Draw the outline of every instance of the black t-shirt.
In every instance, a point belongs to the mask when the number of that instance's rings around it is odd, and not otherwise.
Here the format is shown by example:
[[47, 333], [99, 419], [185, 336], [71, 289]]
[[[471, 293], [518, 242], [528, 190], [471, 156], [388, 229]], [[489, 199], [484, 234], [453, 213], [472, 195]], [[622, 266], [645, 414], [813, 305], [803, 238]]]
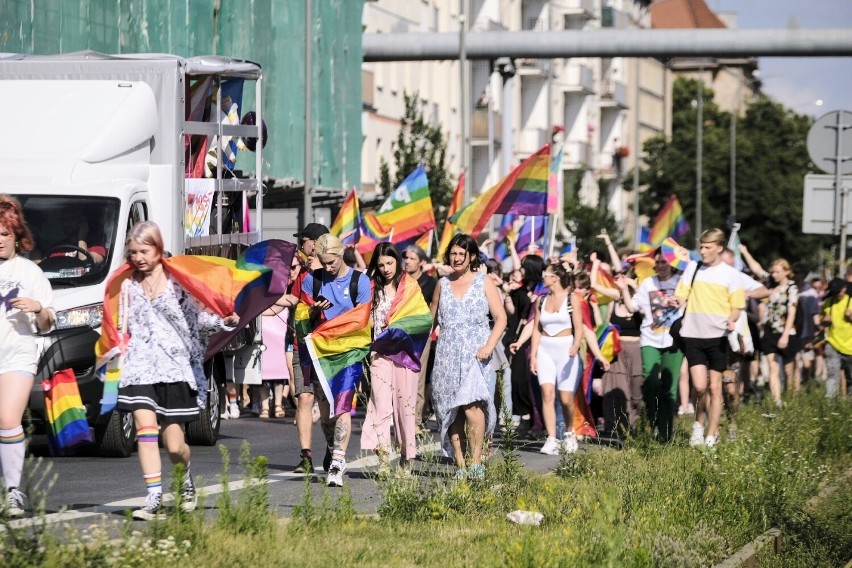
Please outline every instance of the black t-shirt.
[[503, 340], [504, 346], [507, 346], [514, 342], [517, 338], [520, 323], [524, 322], [528, 319], [532, 303], [526, 288], [524, 287], [510, 291], [509, 296], [515, 308], [515, 313], [507, 316], [507, 325]]
[[437, 279], [428, 275], [424, 271], [417, 280], [427, 305], [431, 305], [437, 283]]

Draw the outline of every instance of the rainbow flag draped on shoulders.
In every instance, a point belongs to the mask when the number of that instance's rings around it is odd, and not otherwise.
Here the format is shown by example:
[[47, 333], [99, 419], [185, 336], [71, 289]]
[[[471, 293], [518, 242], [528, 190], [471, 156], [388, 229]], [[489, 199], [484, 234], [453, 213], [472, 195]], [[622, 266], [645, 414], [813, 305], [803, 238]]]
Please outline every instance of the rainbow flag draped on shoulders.
[[[244, 327], [285, 293], [290, 275], [290, 267], [297, 245], [280, 240], [268, 240], [252, 245], [236, 261], [219, 257], [184, 255], [161, 259], [169, 275], [207, 309], [221, 317], [225, 317], [236, 312], [240, 317], [240, 322], [234, 329], [215, 333], [208, 342], [206, 356], [210, 357], [227, 344]], [[126, 263], [113, 273], [107, 283], [105, 294], [101, 337], [96, 345], [96, 367], [104, 384], [100, 413], [104, 414], [114, 410], [117, 400], [122, 358], [130, 339], [129, 334], [121, 334], [119, 321], [122, 284], [132, 276], [134, 269], [130, 263]]]
[[682, 208], [676, 196], [672, 195], [658, 213], [652, 226], [649, 239], [651, 247], [655, 248], [660, 246], [666, 238], [672, 238], [679, 242], [684, 235], [689, 231], [689, 226], [683, 214]]
[[451, 221], [459, 231], [467, 232], [474, 237], [479, 235], [495, 213], [527, 215], [547, 215], [548, 195], [548, 182], [550, 170], [550, 145], [548, 144], [528, 158], [494, 186], [483, 193], [465, 208], [452, 216]]
[[371, 340], [370, 312], [373, 306], [368, 301], [321, 324], [304, 338], [306, 347], [312, 364], [326, 397], [330, 402], [330, 418], [351, 411], [354, 394], [363, 375], [363, 360], [369, 355]]
[[421, 370], [420, 358], [432, 327], [432, 318], [430, 310], [425, 301], [416, 280], [408, 274], [404, 274], [391, 304], [387, 326], [373, 341], [372, 347], [374, 351], [398, 364], [416, 372]]

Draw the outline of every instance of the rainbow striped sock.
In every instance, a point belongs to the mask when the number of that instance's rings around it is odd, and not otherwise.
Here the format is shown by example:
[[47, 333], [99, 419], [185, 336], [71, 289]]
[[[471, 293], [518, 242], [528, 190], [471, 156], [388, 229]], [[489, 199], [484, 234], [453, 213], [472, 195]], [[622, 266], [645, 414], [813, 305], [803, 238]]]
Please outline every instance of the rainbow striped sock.
[[16, 444], [24, 442], [25, 438], [25, 434], [22, 425], [15, 428], [7, 430], [0, 430], [0, 444]]
[[0, 429], [0, 464], [2, 464], [2, 475], [4, 479], [6, 488], [18, 487], [20, 484], [22, 471], [25, 459], [25, 434], [22, 426], [18, 426], [10, 429]]
[[149, 494], [154, 493], [162, 493], [162, 488], [161, 471], [153, 474], [142, 474], [145, 481], [147, 490]]
[[159, 431], [158, 427], [154, 426], [145, 426], [147, 427], [142, 427], [137, 430], [137, 436], [138, 442], [143, 443], [158, 443], [159, 435]]

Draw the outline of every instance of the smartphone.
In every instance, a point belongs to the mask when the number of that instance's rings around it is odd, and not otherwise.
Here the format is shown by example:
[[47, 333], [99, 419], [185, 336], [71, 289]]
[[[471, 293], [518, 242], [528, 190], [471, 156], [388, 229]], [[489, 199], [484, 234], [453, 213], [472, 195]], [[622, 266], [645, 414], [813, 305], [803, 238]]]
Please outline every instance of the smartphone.
[[315, 302], [323, 302], [327, 301], [333, 306], [334, 304], [328, 300], [324, 296], [320, 294], [315, 298]]

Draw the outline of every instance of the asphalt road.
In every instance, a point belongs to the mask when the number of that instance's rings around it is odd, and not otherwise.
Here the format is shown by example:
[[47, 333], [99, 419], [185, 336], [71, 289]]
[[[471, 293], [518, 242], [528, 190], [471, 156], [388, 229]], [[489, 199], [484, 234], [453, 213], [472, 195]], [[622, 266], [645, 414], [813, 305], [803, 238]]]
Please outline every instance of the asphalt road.
[[[24, 476], [29, 478], [29, 494], [45, 496], [45, 520], [51, 524], [69, 523], [82, 526], [103, 522], [124, 520], [126, 510], [141, 506], [144, 502], [145, 490], [136, 454], [129, 458], [103, 458], [91, 456], [49, 458], [37, 439], [32, 443], [33, 456], [28, 458]], [[299, 448], [291, 411], [286, 419], [262, 419], [244, 416], [239, 419], [223, 421], [219, 440], [231, 453], [230, 486], [233, 491], [241, 488], [244, 471], [238, 463], [241, 446], [247, 441], [253, 456], [263, 455], [268, 458], [269, 489], [272, 503], [281, 517], [290, 517], [295, 507], [304, 500], [307, 489], [311, 491], [317, 505], [327, 491], [333, 504], [342, 490], [325, 487], [325, 476], [321, 469], [324, 447], [318, 423], [314, 425], [313, 446], [315, 466], [319, 469], [307, 484], [304, 476], [291, 473], [298, 462]], [[356, 511], [365, 514], [376, 513], [381, 499], [373, 475], [376, 469], [375, 458], [359, 452], [362, 414], [353, 419], [353, 434], [348, 454], [349, 466], [345, 479]], [[209, 516], [215, 515], [217, 497], [222, 491], [223, 458], [219, 447], [192, 446], [192, 471]], [[546, 471], [556, 466], [559, 458], [538, 454], [539, 442], [520, 449], [521, 461], [529, 470]], [[414, 466], [420, 475], [451, 475], [453, 467], [435, 463], [435, 459], [426, 457]], [[438, 452], [433, 422], [433, 435], [423, 437], [418, 451], [427, 455]], [[163, 449], [164, 490], [169, 493], [170, 465]], [[12, 525], [27, 526], [36, 521], [35, 517], [16, 521]]]

